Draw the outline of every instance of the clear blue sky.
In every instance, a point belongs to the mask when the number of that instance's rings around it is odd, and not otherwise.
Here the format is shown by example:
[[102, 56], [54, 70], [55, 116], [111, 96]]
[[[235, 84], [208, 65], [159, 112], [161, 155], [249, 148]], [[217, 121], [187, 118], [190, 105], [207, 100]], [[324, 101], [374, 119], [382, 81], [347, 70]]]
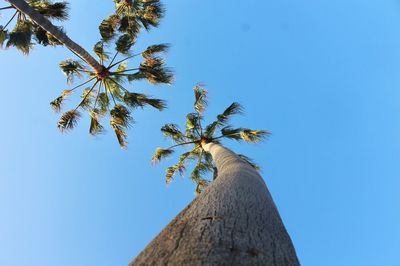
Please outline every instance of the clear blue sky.
[[[49, 103], [66, 87], [65, 78], [57, 66], [60, 61], [73, 56], [67, 50], [37, 47], [28, 58], [12, 49], [0, 52], [1, 93], [0, 158], [0, 266], [46, 266], [125, 265], [183, 208], [193, 199], [194, 185], [186, 178], [179, 178], [167, 189], [163, 177], [166, 164], [150, 166], [150, 157], [157, 146], [167, 145], [158, 129], [166, 122], [184, 123], [184, 114], [192, 109], [192, 86], [198, 82], [205, 83], [210, 93], [210, 119], [233, 101], [240, 101], [246, 108], [246, 116], [234, 120], [237, 125], [271, 130], [273, 135], [266, 143], [256, 146], [225, 143], [228, 147], [253, 158], [263, 167], [263, 174], [297, 250], [302, 265], [321, 266], [337, 266], [400, 265], [400, 2], [396, 0], [278, 1], [225, 1], [165, 0], [167, 14], [160, 27], [141, 37], [137, 47], [166, 42], [173, 44], [167, 63], [175, 69], [176, 82], [172, 87], [141, 85], [139, 90], [168, 100], [170, 108], [162, 113], [148, 109], [135, 112], [136, 125], [129, 133], [129, 150], [120, 150], [112, 131], [97, 138], [89, 137], [86, 117], [72, 133], [61, 135], [56, 128], [57, 115], [50, 110]], [[71, 0], [71, 20], [64, 25], [70, 36], [88, 49], [99, 39], [97, 27], [102, 18], [112, 12], [112, 1], [85, 1]]]

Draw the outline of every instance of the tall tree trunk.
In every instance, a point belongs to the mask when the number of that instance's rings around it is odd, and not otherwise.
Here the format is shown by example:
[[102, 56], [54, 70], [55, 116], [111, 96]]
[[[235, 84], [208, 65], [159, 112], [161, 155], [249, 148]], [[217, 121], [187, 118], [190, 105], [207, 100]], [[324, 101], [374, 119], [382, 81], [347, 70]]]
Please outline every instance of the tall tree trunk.
[[207, 189], [189, 204], [138, 256], [130, 265], [268, 265], [288, 265], [293, 266], [300, 265], [292, 243], [264, 181], [255, 169], [231, 151], [218, 144], [210, 143], [202, 147], [211, 154], [218, 170], [218, 176]]
[[87, 63], [98, 73], [99, 73], [103, 70], [103, 66], [94, 58], [83, 48], [79, 45], [73, 41], [61, 30], [57, 27], [53, 25], [50, 21], [23, 0], [6, 0], [17, 9], [24, 14], [30, 17], [32, 21], [33, 21], [42, 28], [54, 36], [58, 40], [84, 60]]

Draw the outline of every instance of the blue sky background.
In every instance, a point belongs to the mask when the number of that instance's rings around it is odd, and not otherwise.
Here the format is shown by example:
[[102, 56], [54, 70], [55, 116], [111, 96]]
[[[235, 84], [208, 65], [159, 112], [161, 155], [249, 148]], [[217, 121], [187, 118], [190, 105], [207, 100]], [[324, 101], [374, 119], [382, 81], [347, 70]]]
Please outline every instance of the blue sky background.
[[[168, 65], [174, 68], [177, 82], [172, 86], [137, 85], [137, 90], [168, 100], [170, 109], [162, 113], [149, 109], [135, 111], [136, 125], [129, 132], [129, 150], [120, 150], [112, 131], [95, 139], [88, 134], [88, 119], [84, 118], [72, 133], [61, 135], [56, 128], [57, 117], [48, 104], [66, 87], [65, 78], [57, 66], [60, 61], [73, 56], [67, 49], [36, 47], [28, 58], [12, 49], [0, 51], [1, 94], [0, 157], [0, 265], [12, 266], [126, 265], [182, 209], [194, 198], [194, 185], [186, 178], [179, 178], [167, 188], [163, 179], [166, 166], [175, 162], [173, 158], [158, 166], [151, 166], [150, 158], [156, 147], [167, 145], [158, 129], [167, 122], [184, 123], [184, 114], [192, 110], [192, 88], [198, 81], [206, 84], [210, 94], [209, 119], [234, 101], [240, 101], [246, 108], [246, 115], [233, 120], [236, 125], [270, 130], [273, 134], [269, 140], [257, 146], [230, 142], [225, 145], [255, 159], [263, 168], [262, 172], [294, 243], [302, 265], [400, 266], [400, 74], [400, 2], [396, 0], [278, 1], [225, 1], [165, 0], [167, 14], [160, 27], [140, 37], [136, 51], [151, 44], [168, 42], [173, 45], [168, 57]], [[112, 1], [85, 1], [71, 0], [71, 20], [64, 26], [71, 37], [88, 49], [100, 38], [96, 27], [113, 9]]]

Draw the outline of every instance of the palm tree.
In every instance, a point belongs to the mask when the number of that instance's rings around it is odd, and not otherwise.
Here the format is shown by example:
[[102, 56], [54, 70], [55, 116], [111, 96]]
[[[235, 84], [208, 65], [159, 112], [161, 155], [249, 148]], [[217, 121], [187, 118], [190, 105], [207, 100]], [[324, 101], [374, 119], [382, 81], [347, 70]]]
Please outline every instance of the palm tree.
[[[176, 144], [166, 149], [157, 149], [152, 161], [157, 161], [173, 153], [175, 147], [193, 145], [193, 149], [181, 155], [178, 163], [167, 169], [166, 182], [170, 182], [175, 172], [184, 173], [185, 165], [188, 160], [196, 161], [196, 165], [191, 175], [192, 180], [198, 185], [196, 190], [199, 194], [138, 256], [130, 265], [299, 265], [295, 250], [279, 215], [278, 211], [262, 178], [259, 174], [254, 164], [245, 157], [238, 155], [221, 145], [220, 141], [225, 138], [254, 143], [269, 135], [267, 131], [242, 128], [233, 128], [227, 124], [232, 115], [241, 113], [242, 109], [238, 103], [233, 103], [212, 123], [204, 128], [201, 124], [203, 119], [202, 113], [207, 104], [205, 90], [198, 86], [195, 89], [195, 108], [196, 112], [188, 114], [185, 132], [181, 132], [176, 124], [167, 124], [161, 129], [165, 136], [170, 137]], [[211, 183], [204, 175], [207, 171], [215, 171], [214, 179]], [[220, 129], [221, 135], [216, 136], [215, 132]]]
[[[146, 79], [152, 84], [171, 84], [173, 77], [172, 72], [164, 66], [164, 60], [157, 55], [165, 51], [170, 47], [166, 44], [149, 46], [145, 51], [135, 54], [131, 54], [131, 49], [135, 42], [138, 34], [142, 28], [149, 30], [151, 26], [156, 27], [164, 14], [164, 10], [159, 0], [138, 0], [126, 1], [114, 0], [116, 7], [115, 12], [101, 23], [99, 27], [102, 40], [95, 45], [93, 50], [100, 60], [95, 59], [86, 50], [70, 39], [62, 29], [53, 25], [48, 18], [67, 19], [67, 4], [63, 2], [52, 4], [47, 1], [25, 0], [6, 0], [12, 5], [0, 8], [0, 10], [17, 10], [5, 26], [0, 26], [0, 46], [8, 39], [7, 46], [15, 46], [26, 54], [30, 51], [32, 35], [34, 32], [39, 44], [63, 44], [82, 60], [80, 61], [69, 59], [60, 63], [60, 67], [67, 77], [67, 81], [71, 83], [75, 77], [86, 77], [85, 81], [68, 90], [64, 90], [60, 96], [50, 103], [53, 109], [59, 112], [65, 99], [78, 89], [87, 86], [83, 91], [79, 104], [74, 108], [64, 113], [58, 122], [58, 128], [63, 132], [72, 129], [76, 124], [81, 115], [78, 109], [83, 109], [89, 112], [91, 119], [89, 132], [93, 135], [103, 132], [104, 127], [100, 124], [99, 119], [109, 113], [111, 127], [116, 134], [120, 147], [126, 147], [126, 130], [132, 123], [131, 109], [148, 105], [162, 111], [166, 106], [165, 102], [139, 93], [134, 93], [125, 88], [123, 83]], [[136, 68], [127, 68], [128, 59], [142, 55], [144, 61]], [[111, 58], [105, 49], [115, 39], [115, 53]], [[17, 21], [14, 29], [10, 34], [6, 29], [17, 15]], [[115, 62], [119, 55], [122, 55], [122, 59]], [[110, 108], [111, 103], [115, 105]], [[106, 67], [105, 62], [109, 62]]]
[[[23, 13], [12, 5], [8, 5], [0, 8], [0, 11], [11, 12], [10, 18], [4, 25], [0, 25], [0, 46], [1, 48], [6, 41], [6, 47], [13, 46], [25, 54], [28, 54], [33, 44], [32, 41], [36, 40], [37, 43], [45, 46], [50, 45], [54, 46], [63, 44], [59, 41]], [[66, 2], [61, 2], [51, 3], [47, 1], [35, 1], [29, 0], [26, 4], [34, 9], [44, 17], [50, 20], [54, 19], [62, 21], [68, 19], [68, 6]], [[11, 32], [6, 29], [10, 26], [14, 19], [17, 19]]]

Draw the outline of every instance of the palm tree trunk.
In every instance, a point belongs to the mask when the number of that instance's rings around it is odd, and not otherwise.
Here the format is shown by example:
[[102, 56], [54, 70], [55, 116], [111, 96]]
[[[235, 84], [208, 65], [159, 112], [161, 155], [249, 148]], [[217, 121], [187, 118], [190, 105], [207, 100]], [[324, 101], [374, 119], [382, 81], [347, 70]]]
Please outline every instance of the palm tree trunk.
[[61, 30], [57, 27], [53, 25], [50, 21], [23, 0], [7, 0], [8, 2], [21, 12], [26, 15], [30, 17], [32, 21], [33, 21], [42, 28], [54, 36], [58, 40], [92, 67], [98, 74], [103, 70], [103, 66], [94, 58], [83, 48], [73, 41]]
[[218, 170], [218, 176], [207, 189], [189, 204], [138, 256], [130, 265], [269, 265], [288, 265], [293, 266], [300, 265], [292, 243], [264, 181], [255, 169], [231, 151], [218, 144], [210, 143], [202, 146], [205, 150], [211, 153]]

